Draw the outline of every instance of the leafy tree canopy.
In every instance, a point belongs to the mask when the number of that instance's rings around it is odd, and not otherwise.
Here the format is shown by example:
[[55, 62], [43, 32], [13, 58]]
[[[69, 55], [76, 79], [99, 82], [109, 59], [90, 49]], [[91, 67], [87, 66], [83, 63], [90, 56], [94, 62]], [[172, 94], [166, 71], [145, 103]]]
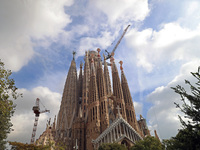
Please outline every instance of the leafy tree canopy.
[[53, 150], [51, 149], [56, 150], [65, 150], [67, 148], [65, 144], [61, 143], [57, 143], [49, 141], [48, 144], [43, 146], [43, 145], [27, 144], [26, 142], [26, 144], [18, 142], [13, 142], [9, 141], [9, 143], [11, 146], [11, 150]]
[[5, 149], [5, 145], [7, 142], [6, 143], [7, 134], [11, 132], [12, 123], [10, 121], [11, 116], [13, 115], [15, 106], [14, 105], [12, 100], [17, 98], [20, 94], [17, 93], [17, 88], [16, 88], [14, 80], [10, 78], [10, 75], [13, 73], [9, 70], [7, 70], [4, 68], [4, 64], [0, 59], [0, 119], [0, 149]]
[[152, 136], [148, 136], [144, 138], [144, 140], [137, 141], [135, 145], [132, 147], [131, 146], [131, 150], [163, 150], [163, 147], [160, 141], [156, 138]]
[[107, 144], [103, 144], [97, 149], [100, 150], [127, 150], [127, 148], [123, 145], [122, 145], [115, 143], [109, 143]]
[[26, 144], [18, 142], [9, 142], [9, 143], [12, 147], [11, 146], [11, 150], [49, 150], [50, 148], [50, 146], [37, 146], [33, 144]]
[[173, 90], [180, 95], [182, 103], [182, 105], [175, 103], [176, 107], [180, 109], [184, 114], [185, 116], [183, 117], [187, 118], [187, 120], [181, 119], [183, 118], [179, 116], [180, 121], [182, 125], [182, 129], [180, 129], [177, 135], [169, 140], [164, 140], [163, 143], [165, 146], [167, 150], [171, 150], [173, 149], [180, 150], [184, 149], [185, 150], [195, 150], [200, 149], [200, 67], [196, 73], [191, 73], [193, 77], [195, 77], [197, 81], [193, 86], [190, 82], [191, 81], [185, 80], [185, 84], [189, 86], [191, 91], [187, 92], [183, 87], [179, 85], [175, 87], [172, 87]]

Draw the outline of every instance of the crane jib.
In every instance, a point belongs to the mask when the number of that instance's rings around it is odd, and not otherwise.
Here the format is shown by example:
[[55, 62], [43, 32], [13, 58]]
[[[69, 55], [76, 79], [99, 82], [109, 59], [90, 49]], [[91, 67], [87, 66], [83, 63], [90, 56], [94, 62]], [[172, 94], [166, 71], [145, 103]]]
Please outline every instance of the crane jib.
[[122, 35], [115, 46], [111, 53], [110, 54], [107, 50], [105, 51], [109, 54], [108, 55], [106, 59], [106, 60], [109, 59], [113, 54], [114, 56], [114, 53], [120, 43], [122, 39], [126, 33], [130, 25], [128, 25], [125, 29]]

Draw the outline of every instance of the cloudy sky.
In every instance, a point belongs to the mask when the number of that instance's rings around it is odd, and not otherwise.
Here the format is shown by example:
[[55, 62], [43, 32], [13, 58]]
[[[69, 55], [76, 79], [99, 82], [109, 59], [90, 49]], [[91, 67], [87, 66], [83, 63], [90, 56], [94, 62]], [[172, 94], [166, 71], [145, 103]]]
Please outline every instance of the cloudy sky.
[[[120, 37], [127, 25], [131, 25], [122, 41], [116, 50], [115, 57], [116, 63], [121, 60], [124, 62], [124, 70], [129, 84], [137, 115], [141, 114], [147, 118], [147, 123], [151, 131], [156, 129], [161, 139], [165, 139], [176, 135], [180, 125], [177, 115], [181, 113], [175, 107], [174, 102], [179, 102], [180, 97], [169, 88], [179, 84], [183, 85], [185, 79], [195, 82], [190, 72], [196, 72], [200, 62], [200, 1], [196, 0], [111, 0], [61, 0], [57, 1], [51, 0], [17, 0], [13, 1], [7, 0], [0, 0], [0, 58], [5, 64], [7, 69], [11, 69], [19, 92], [23, 93], [23, 97], [15, 101], [17, 105], [15, 114], [12, 119], [14, 131], [9, 136], [8, 140], [22, 142], [30, 142], [34, 119], [32, 108], [35, 103], [36, 97], [40, 98], [45, 107], [51, 111], [40, 116], [36, 138], [44, 131], [47, 119], [52, 118], [58, 113], [64, 84], [72, 57], [72, 51], [77, 51], [76, 62], [78, 68], [86, 50], [92, 50], [101, 49], [101, 55], [105, 53], [105, 49], [111, 52]], [[41, 110], [45, 108], [41, 104]]]

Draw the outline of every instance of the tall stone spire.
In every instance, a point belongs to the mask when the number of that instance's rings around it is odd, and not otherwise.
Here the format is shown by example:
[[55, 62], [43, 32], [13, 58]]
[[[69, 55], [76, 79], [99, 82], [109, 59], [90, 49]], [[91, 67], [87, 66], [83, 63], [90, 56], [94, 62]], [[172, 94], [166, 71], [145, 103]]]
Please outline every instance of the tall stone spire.
[[82, 65], [82, 61], [80, 64], [80, 68], [79, 79], [79, 87], [78, 96], [81, 97], [82, 97], [82, 88], [83, 84], [82, 86], [83, 82], [82, 69], [83, 63]]
[[109, 125], [109, 116], [108, 109], [107, 96], [105, 84], [104, 75], [103, 71], [102, 66], [101, 58], [99, 52], [100, 54], [100, 50], [98, 47], [97, 52], [98, 50], [97, 69], [97, 81], [99, 97], [100, 105], [99, 110], [100, 108], [100, 114], [101, 128], [101, 132], [103, 132]]
[[128, 123], [137, 131], [140, 132], [137, 121], [134, 107], [131, 95], [128, 84], [127, 80], [124, 73], [122, 65], [123, 63], [122, 61], [118, 62], [120, 63], [121, 77], [121, 82], [123, 93], [125, 104], [126, 114]]
[[111, 84], [109, 72], [108, 69], [108, 67], [105, 56], [104, 54], [104, 76], [106, 88], [106, 92], [108, 96], [112, 95]]
[[[77, 99], [77, 107], [78, 109], [81, 105], [82, 101], [82, 94], [83, 80], [82, 71], [82, 67], [83, 65], [81, 61], [80, 65], [80, 69], [79, 76], [77, 83], [78, 81], [77, 89], [78, 87], [77, 93], [78, 91], [77, 96], [78, 96]], [[79, 111], [77, 108], [76, 116], [78, 116], [78, 111]]]
[[[73, 61], [72, 59], [71, 63], [67, 77], [64, 88], [63, 93], [60, 109], [58, 114], [57, 123], [57, 133], [59, 138], [58, 140], [64, 141], [64, 139], [69, 139], [67, 144], [69, 146], [70, 146], [71, 130], [73, 121], [76, 113], [77, 105], [77, 75], [76, 64], [73, 56]], [[73, 54], [74, 56], [74, 51]]]
[[127, 120], [126, 115], [125, 109], [125, 105], [123, 95], [122, 89], [119, 76], [117, 68], [115, 63], [114, 60], [113, 55], [110, 59], [111, 63], [112, 71], [113, 89], [113, 95], [115, 96], [114, 105], [115, 110], [114, 111], [114, 112], [117, 117], [117, 112], [116, 108], [118, 104], [119, 105], [121, 109], [121, 114], [124, 119]]
[[88, 53], [86, 50], [85, 54], [85, 58], [84, 73], [83, 78], [82, 93], [82, 104], [83, 118], [87, 119], [86, 116], [88, 101], [89, 91], [89, 87], [90, 73], [89, 62]]
[[99, 136], [100, 132], [100, 124], [99, 107], [99, 99], [97, 86], [96, 75], [96, 69], [95, 71], [93, 56], [90, 57], [92, 57], [91, 62], [91, 70], [90, 77], [89, 94], [88, 109], [88, 113], [87, 130], [87, 145], [86, 149], [93, 149], [92, 139], [96, 139]]

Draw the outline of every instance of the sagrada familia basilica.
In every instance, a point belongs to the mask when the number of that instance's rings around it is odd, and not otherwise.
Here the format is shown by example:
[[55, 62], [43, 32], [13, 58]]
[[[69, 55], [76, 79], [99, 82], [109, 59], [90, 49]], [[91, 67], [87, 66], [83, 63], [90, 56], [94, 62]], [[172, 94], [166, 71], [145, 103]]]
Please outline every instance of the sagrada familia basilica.
[[[77, 74], [76, 62], [73, 56], [65, 84], [61, 103], [57, 118], [57, 124], [54, 118], [53, 126], [47, 124], [47, 129], [43, 134], [49, 133], [51, 139], [58, 143], [63, 143], [66, 147], [67, 150], [71, 150], [75, 149], [82, 150], [97, 150], [99, 146], [105, 143], [117, 143], [126, 145], [127, 147], [131, 147], [136, 141], [141, 140], [146, 136], [150, 134], [144, 118], [140, 114], [140, 119], [137, 121], [133, 102], [127, 80], [122, 66], [123, 62], [120, 60], [121, 80], [115, 62], [113, 54], [110, 58], [110, 63], [106, 62], [106, 56], [102, 59], [100, 55], [100, 48], [95, 51], [86, 51], [84, 61], [84, 70], [82, 62], [80, 65], [80, 71], [78, 77]], [[41, 144], [45, 141], [42, 134], [36, 143]], [[108, 67], [111, 67], [112, 83], [111, 87], [111, 79]]]

